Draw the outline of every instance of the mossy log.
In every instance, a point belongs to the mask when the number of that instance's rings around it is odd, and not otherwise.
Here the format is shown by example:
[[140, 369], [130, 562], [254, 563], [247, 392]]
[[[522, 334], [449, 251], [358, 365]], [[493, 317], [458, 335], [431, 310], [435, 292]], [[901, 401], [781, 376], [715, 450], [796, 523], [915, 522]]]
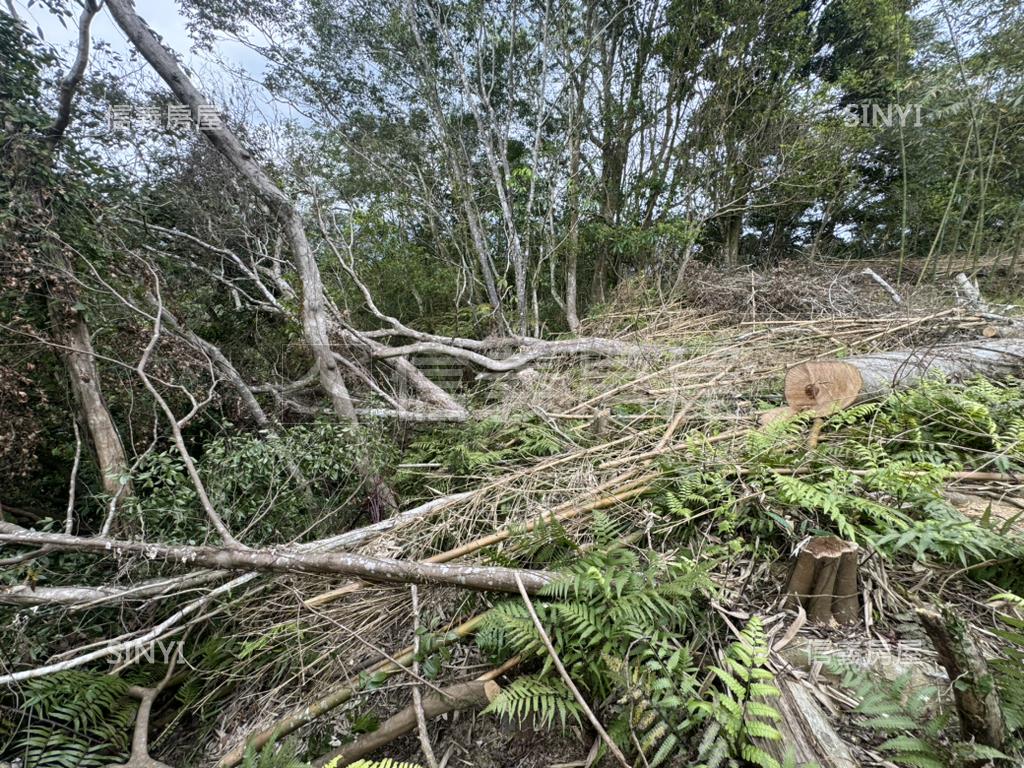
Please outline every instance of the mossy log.
[[[916, 613], [935, 649], [940, 663], [945, 669], [953, 686], [954, 698], [961, 729], [961, 739], [999, 749], [1003, 747], [1006, 734], [1000, 701], [993, 676], [967, 625], [948, 608], [940, 612], [932, 608], [920, 608]], [[988, 764], [984, 759], [978, 765]]]

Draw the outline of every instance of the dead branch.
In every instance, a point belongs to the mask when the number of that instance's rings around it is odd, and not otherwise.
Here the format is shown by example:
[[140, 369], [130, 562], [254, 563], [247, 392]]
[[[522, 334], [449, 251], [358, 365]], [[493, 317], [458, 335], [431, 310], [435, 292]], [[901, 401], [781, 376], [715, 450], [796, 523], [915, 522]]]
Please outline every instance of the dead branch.
[[[146, 388], [167, 417], [172, 433], [175, 445], [182, 460], [208, 520], [214, 527], [224, 542], [230, 546], [239, 547], [243, 546], [234, 537], [214, 508], [207, 493], [203, 482], [184, 442], [181, 426], [192, 414], [180, 420], [175, 416], [169, 405], [156, 388], [146, 372], [148, 362], [160, 338], [163, 313], [162, 302], [158, 281], [155, 281], [154, 289], [157, 308], [153, 321], [153, 329], [148, 343], [136, 367], [136, 371]], [[197, 410], [198, 406], [194, 406], [193, 413]]]
[[867, 276], [879, 285], [890, 297], [895, 305], [902, 305], [903, 301], [900, 295], [891, 284], [883, 278], [876, 272], [870, 268], [866, 268], [861, 271], [861, 274]]
[[381, 583], [439, 583], [481, 591], [515, 592], [517, 588], [516, 576], [520, 576], [532, 593], [541, 590], [552, 578], [549, 572], [478, 566], [460, 566], [377, 558], [355, 554], [305, 552], [298, 549], [243, 549], [170, 545], [95, 537], [89, 538], [31, 531], [6, 523], [0, 523], [0, 541], [14, 544], [38, 546], [47, 545], [62, 551], [122, 553], [136, 553], [148, 559], [229, 571], [245, 571], [344, 575]]
[[114, 768], [171, 768], [171, 766], [154, 759], [149, 755], [149, 726], [153, 704], [162, 691], [168, 686], [174, 671], [176, 659], [172, 659], [162, 680], [157, 686], [148, 688], [137, 686], [129, 687], [129, 695], [140, 700], [133, 734], [132, 745], [129, 759], [126, 763], [115, 766]]

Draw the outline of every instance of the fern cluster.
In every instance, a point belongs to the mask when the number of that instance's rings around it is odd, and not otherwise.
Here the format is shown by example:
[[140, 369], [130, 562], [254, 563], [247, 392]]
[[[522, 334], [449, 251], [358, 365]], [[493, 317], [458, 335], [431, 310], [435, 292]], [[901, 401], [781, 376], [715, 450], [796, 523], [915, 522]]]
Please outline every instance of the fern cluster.
[[763, 493], [759, 510], [768, 517], [780, 512], [804, 533], [829, 532], [851, 540], [866, 540], [887, 554], [908, 553], [920, 560], [932, 560], [965, 566], [990, 559], [1020, 556], [1021, 539], [1011, 534], [1010, 525], [995, 525], [991, 519], [972, 520], [959, 513], [943, 495], [950, 472], [969, 467], [1019, 471], [1024, 454], [1022, 435], [1024, 388], [1018, 381], [1002, 385], [978, 378], [960, 386], [930, 377], [914, 388], [894, 393], [881, 402], [859, 405], [837, 412], [825, 420], [820, 444], [810, 452], [806, 445], [807, 415], [779, 421], [751, 434], [740, 462], [751, 470], [748, 475]]
[[779, 696], [779, 689], [773, 684], [774, 676], [767, 668], [769, 651], [762, 623], [755, 615], [740, 633], [740, 638], [726, 649], [722, 665], [709, 668], [721, 685], [712, 691], [710, 698], [693, 701], [691, 707], [700, 718], [708, 723], [698, 749], [698, 758], [703, 768], [716, 768], [723, 765], [737, 766], [739, 761], [764, 768], [780, 768], [780, 762], [759, 745], [758, 740], [776, 742], [783, 738], [774, 724], [781, 720], [781, 715], [769, 700]]
[[137, 703], [127, 696], [128, 684], [117, 677], [73, 670], [26, 681], [23, 688], [6, 696], [0, 715], [0, 760], [11, 762], [19, 761], [23, 768], [100, 768], [123, 761], [127, 756]]
[[[738, 641], [727, 648], [721, 665], [707, 668], [718, 684], [701, 693], [701, 671], [696, 663], [694, 642], [703, 607], [702, 598], [712, 590], [705, 569], [685, 560], [667, 560], [650, 552], [642, 556], [620, 546], [589, 555], [544, 591], [548, 601], [536, 604], [537, 612], [569, 674], [591, 702], [604, 702], [602, 714], [611, 736], [626, 753], [642, 755], [643, 763], [653, 768], [673, 758], [696, 755], [707, 768], [744, 763], [769, 768], [781, 766], [758, 742], [782, 738], [773, 724], [781, 718], [769, 700], [779, 695], [767, 666], [768, 650], [763, 626], [757, 617], [751, 618]], [[504, 689], [487, 711], [519, 721], [532, 720], [535, 724], [564, 726], [571, 721], [581, 722], [581, 713], [571, 693], [554, 670], [525, 606], [517, 601], [498, 605], [476, 639], [483, 649], [500, 657], [516, 654], [542, 659], [539, 672], [520, 677]]]
[[876, 747], [891, 762], [909, 768], [955, 768], [985, 759], [1006, 759], [1006, 755], [997, 750], [974, 743], [959, 742], [951, 739], [947, 731], [952, 715], [949, 711], [934, 712], [934, 704], [938, 699], [938, 691], [934, 686], [912, 687], [910, 672], [892, 680], [883, 678], [847, 662], [833, 661], [829, 665], [833, 673], [840, 676], [842, 685], [851, 691], [858, 702], [854, 710], [860, 727], [876, 734], [882, 740]]
[[[585, 556], [543, 592], [548, 601], [536, 603], [537, 613], [572, 679], [591, 701], [609, 701], [609, 730], [625, 750], [635, 751], [632, 735], [637, 734], [648, 761], [653, 767], [674, 752], [691, 723], [682, 704], [692, 699], [698, 687], [689, 644], [702, 599], [712, 588], [705, 569], [685, 560], [669, 560], [651, 552], [640, 555], [622, 546]], [[570, 692], [555, 671], [524, 605], [516, 600], [497, 605], [476, 638], [482, 649], [501, 659], [518, 653], [542, 661], [538, 672], [520, 677], [504, 689], [487, 711], [519, 721], [530, 720], [547, 725], [579, 721], [581, 713]]]

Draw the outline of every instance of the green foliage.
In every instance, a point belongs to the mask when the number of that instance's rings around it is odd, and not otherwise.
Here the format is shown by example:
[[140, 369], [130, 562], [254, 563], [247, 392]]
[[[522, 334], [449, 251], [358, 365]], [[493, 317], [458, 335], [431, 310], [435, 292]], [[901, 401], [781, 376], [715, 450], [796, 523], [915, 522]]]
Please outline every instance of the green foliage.
[[782, 510], [791, 517], [801, 516], [804, 532], [830, 532], [855, 541], [867, 540], [887, 555], [910, 554], [918, 560], [969, 565], [987, 560], [1020, 556], [1021, 542], [1008, 523], [985, 515], [977, 519], [967, 518], [954, 508], [944, 494], [950, 472], [969, 466], [998, 467], [1012, 471], [1020, 465], [1020, 411], [1024, 398], [1019, 382], [1000, 385], [981, 379], [955, 386], [936, 378], [930, 378], [913, 388], [895, 393], [881, 402], [856, 406], [836, 413], [824, 421], [820, 446], [810, 453], [805, 447], [806, 418], [796, 417], [775, 423], [750, 435], [745, 462], [765, 493], [762, 511]]
[[0, 719], [0, 741], [4, 746], [0, 758], [12, 761], [20, 759], [24, 768], [102, 768], [127, 758], [137, 703], [127, 696], [128, 684], [120, 678], [75, 670], [70, 670], [27, 681], [18, 692], [7, 695]]
[[[359, 760], [349, 764], [348, 768], [423, 768], [420, 765], [407, 762], [399, 762], [389, 758], [377, 761]], [[338, 758], [327, 763], [325, 768], [337, 768], [338, 764]]]
[[830, 666], [834, 674], [840, 675], [842, 685], [851, 691], [858, 702], [853, 712], [859, 716], [858, 725], [878, 735], [883, 741], [876, 747], [893, 763], [910, 768], [955, 768], [975, 760], [1007, 758], [1002, 752], [977, 744], [952, 741], [947, 730], [951, 720], [951, 712], [936, 711], [935, 703], [938, 699], [938, 691], [934, 686], [911, 687], [912, 674], [908, 673], [893, 679], [882, 678], [847, 662], [832, 662]]
[[1014, 594], [996, 594], [989, 602], [1002, 601], [1011, 607], [1011, 612], [997, 614], [999, 620], [1004, 626], [994, 631], [1004, 641], [1000, 656], [988, 662], [999, 692], [1005, 723], [1009, 732], [1016, 735], [1019, 743], [1024, 741], [1024, 672], [1024, 619], [1020, 618], [1024, 610], [1024, 599]]
[[739, 759], [762, 768], [780, 768], [780, 763], [754, 741], [780, 741], [782, 737], [774, 724], [781, 720], [781, 715], [768, 700], [779, 696], [779, 691], [773, 683], [774, 675], [767, 668], [769, 650], [760, 617], [753, 616], [740, 633], [740, 638], [725, 650], [722, 665], [709, 667], [721, 685], [713, 690], [709, 700], [695, 700], [690, 707], [700, 718], [708, 723], [699, 747], [698, 759], [705, 768], [716, 768], [727, 760]]
[[308, 768], [309, 764], [298, 759], [298, 742], [294, 740], [288, 740], [278, 746], [275, 739], [271, 739], [258, 751], [250, 745], [245, 750], [240, 768]]
[[[700, 598], [712, 589], [705, 567], [683, 560], [668, 560], [653, 553], [640, 554], [619, 546], [605, 551], [589, 554], [543, 591], [549, 601], [536, 604], [537, 613], [569, 674], [591, 702], [610, 700], [609, 731], [626, 751], [636, 751], [630, 733], [637, 733], [647, 761], [654, 766], [685, 747], [685, 733], [693, 727], [683, 706], [698, 690], [689, 641], [693, 622], [700, 614]], [[486, 711], [521, 721], [532, 718], [546, 725], [580, 719], [580, 709], [555, 671], [524, 605], [519, 601], [497, 604], [476, 637], [479, 647], [500, 658], [517, 654], [542, 659], [540, 672], [520, 677], [503, 691]]]
[[[386, 461], [388, 454], [380, 440], [366, 431], [326, 420], [291, 426], [273, 434], [246, 434], [215, 438], [203, 446], [196, 464], [211, 500], [229, 526], [238, 529], [248, 526], [248, 533], [260, 541], [282, 540], [305, 531], [319, 509], [329, 507], [331, 499], [344, 499], [356, 489], [360, 474], [354, 470], [359, 462]], [[194, 539], [202, 523], [194, 489], [176, 450], [147, 454], [131, 478], [138, 497], [134, 500], [150, 531], [156, 529], [171, 539]]]

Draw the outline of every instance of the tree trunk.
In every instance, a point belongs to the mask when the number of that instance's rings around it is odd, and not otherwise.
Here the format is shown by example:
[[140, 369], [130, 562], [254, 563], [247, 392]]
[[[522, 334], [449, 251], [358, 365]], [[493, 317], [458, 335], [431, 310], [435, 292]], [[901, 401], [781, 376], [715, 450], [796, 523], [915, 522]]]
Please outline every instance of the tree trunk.
[[740, 242], [742, 230], [742, 214], [738, 213], [728, 214], [723, 224], [723, 265], [728, 268], [737, 267], [740, 263]]
[[941, 373], [950, 381], [961, 381], [978, 374], [991, 378], [1005, 377], [1024, 371], [1024, 341], [1017, 339], [985, 339], [911, 350], [887, 352], [852, 357], [839, 361], [814, 361], [795, 366], [787, 373], [785, 391], [787, 405], [796, 412], [810, 410], [823, 414], [847, 407], [854, 403], [884, 396], [897, 389], [913, 386], [930, 374]]
[[[356, 412], [330, 345], [322, 281], [315, 257], [306, 235], [300, 214], [229, 128], [223, 125], [203, 130], [207, 139], [239, 172], [250, 184], [257, 194], [282, 222], [302, 286], [302, 324], [305, 339], [316, 362], [320, 386], [328, 396], [338, 417], [344, 421], [357, 422]], [[135, 11], [130, 0], [108, 0], [107, 6], [118, 25], [132, 44], [165, 82], [180, 101], [194, 110], [210, 104], [192, 83], [173, 55]]]
[[61, 348], [60, 352], [69, 375], [70, 384], [77, 407], [87, 430], [105, 493], [119, 500], [131, 494], [131, 485], [122, 482], [129, 470], [125, 450], [104, 398], [88, 326], [83, 313], [52, 297], [49, 302], [50, 315], [54, 326], [54, 336]]

